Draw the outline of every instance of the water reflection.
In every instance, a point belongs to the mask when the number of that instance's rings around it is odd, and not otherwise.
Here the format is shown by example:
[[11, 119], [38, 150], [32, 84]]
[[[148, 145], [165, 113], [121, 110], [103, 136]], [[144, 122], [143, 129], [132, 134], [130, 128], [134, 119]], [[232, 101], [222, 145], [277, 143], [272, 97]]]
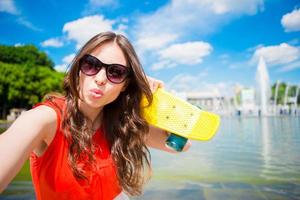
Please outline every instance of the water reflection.
[[269, 128], [268, 118], [266, 117], [262, 117], [260, 122], [262, 123], [260, 125], [261, 131], [260, 133], [262, 137], [262, 149], [261, 154], [263, 158], [263, 168], [261, 174], [261, 176], [265, 176], [271, 167], [270, 168], [270, 163], [272, 158], [270, 154], [272, 146], [271, 141], [272, 143], [270, 135]]
[[191, 189], [196, 196], [190, 199], [300, 199], [300, 181], [300, 136], [299, 117], [279, 116], [281, 117], [263, 117], [259, 118], [255, 117], [241, 118], [223, 118], [220, 130], [214, 139], [209, 142], [194, 142], [190, 152], [179, 155], [172, 155], [166, 154], [156, 151], [153, 152], [154, 176], [145, 195], [142, 199], [152, 199], [150, 194], [157, 193], [161, 194], [162, 199], [168, 195], [173, 194], [181, 195], [185, 191], [187, 195]]
[[[152, 150], [153, 173], [153, 177], [147, 185], [143, 196], [135, 199], [141, 199], [145, 200], [156, 199], [185, 199], [189, 200], [220, 199], [300, 199], [300, 117], [279, 116], [281, 117], [265, 117], [259, 118], [255, 117], [239, 118], [223, 118], [220, 129], [213, 140], [206, 142], [193, 142], [193, 145], [189, 152], [175, 155]], [[11, 185], [9, 189], [10, 194], [15, 190], [15, 196], [4, 195], [0, 195], [0, 199], [25, 199], [16, 194], [22, 194], [20, 188]], [[23, 195], [28, 195], [28, 192]]]

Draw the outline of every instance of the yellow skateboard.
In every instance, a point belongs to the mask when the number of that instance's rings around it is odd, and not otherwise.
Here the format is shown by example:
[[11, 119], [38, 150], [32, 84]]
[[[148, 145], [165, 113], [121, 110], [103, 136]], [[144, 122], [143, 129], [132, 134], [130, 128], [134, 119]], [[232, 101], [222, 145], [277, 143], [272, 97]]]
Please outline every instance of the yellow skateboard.
[[143, 114], [147, 122], [152, 125], [167, 131], [171, 133], [169, 137], [166, 142], [166, 146], [177, 151], [181, 151], [186, 143], [187, 139], [206, 141], [212, 138], [216, 132], [219, 126], [220, 122], [220, 118], [218, 115], [202, 110], [195, 106], [159, 88], [156, 92], [153, 93], [153, 100], [152, 105], [148, 106], [148, 102], [145, 96], [142, 100]]

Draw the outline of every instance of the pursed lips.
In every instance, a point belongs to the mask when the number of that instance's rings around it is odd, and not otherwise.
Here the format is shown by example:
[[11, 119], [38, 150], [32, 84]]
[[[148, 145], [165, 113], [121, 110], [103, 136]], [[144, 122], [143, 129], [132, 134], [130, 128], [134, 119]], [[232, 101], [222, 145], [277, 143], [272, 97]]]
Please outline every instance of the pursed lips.
[[104, 93], [99, 89], [94, 88], [88, 91], [92, 92], [91, 93], [101, 96], [103, 96]]

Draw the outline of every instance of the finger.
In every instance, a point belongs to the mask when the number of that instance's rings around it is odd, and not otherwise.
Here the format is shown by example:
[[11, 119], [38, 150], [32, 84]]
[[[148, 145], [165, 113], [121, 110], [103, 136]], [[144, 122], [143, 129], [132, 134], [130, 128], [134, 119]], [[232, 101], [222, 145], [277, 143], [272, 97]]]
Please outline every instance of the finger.
[[147, 75], [147, 80], [150, 88], [152, 92], [154, 92], [159, 88], [164, 88], [164, 82], [156, 79], [152, 77], [148, 76]]
[[155, 81], [154, 79], [153, 84], [153, 92], [155, 92], [158, 88], [159, 85], [156, 79]]
[[192, 144], [193, 143], [189, 140], [188, 140], [183, 149], [182, 152], [184, 152], [190, 149], [190, 148]]
[[149, 85], [152, 92], [155, 92], [158, 87], [158, 85], [157, 80], [151, 77], [149, 77], [148, 80]]
[[155, 79], [152, 79], [149, 84], [150, 86], [151, 91], [154, 92], [156, 89], [156, 85], [154, 84], [156, 84], [154, 80]]
[[164, 88], [165, 86], [165, 85], [163, 81], [157, 80], [158, 84], [158, 88]]

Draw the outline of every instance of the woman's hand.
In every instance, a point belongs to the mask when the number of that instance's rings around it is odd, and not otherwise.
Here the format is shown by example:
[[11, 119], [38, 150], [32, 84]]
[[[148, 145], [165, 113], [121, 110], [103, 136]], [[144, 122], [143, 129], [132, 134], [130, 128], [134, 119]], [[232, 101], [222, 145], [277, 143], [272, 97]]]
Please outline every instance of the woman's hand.
[[146, 76], [147, 78], [147, 80], [149, 84], [151, 91], [154, 92], [159, 88], [164, 88], [164, 82], [160, 80], [158, 80], [152, 77], [148, 76]]
[[[166, 147], [165, 143], [169, 135], [167, 132], [161, 129], [150, 125], [149, 129], [149, 133], [148, 137], [146, 141], [147, 146], [164, 151], [172, 153], [180, 153], [176, 151], [167, 147]], [[189, 150], [192, 144], [190, 140], [188, 140], [183, 149], [182, 152], [185, 152]]]
[[[165, 142], [167, 139], [169, 135], [166, 131], [163, 130], [153, 126], [150, 126], [149, 133], [146, 143], [148, 146], [153, 148], [160, 149], [160, 150], [172, 153], [179, 153], [176, 151], [166, 147]], [[164, 82], [160, 80], [158, 80], [152, 77], [148, 76], [147, 75], [147, 80], [149, 84], [151, 91], [154, 92], [159, 88], [164, 88]], [[181, 152], [184, 152], [190, 149], [191, 145], [191, 141], [189, 139]]]

